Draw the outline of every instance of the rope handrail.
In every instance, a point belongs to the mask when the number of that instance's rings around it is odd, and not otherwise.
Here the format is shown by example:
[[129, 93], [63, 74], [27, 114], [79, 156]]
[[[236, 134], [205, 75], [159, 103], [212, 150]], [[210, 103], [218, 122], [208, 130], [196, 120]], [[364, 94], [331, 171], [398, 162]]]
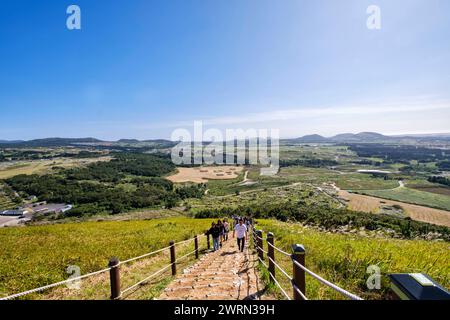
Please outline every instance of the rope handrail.
[[291, 283], [295, 291], [301, 296], [303, 300], [309, 300], [298, 287], [293, 281]]
[[261, 236], [260, 238], [257, 234], [254, 234], [256, 238], [260, 240], [264, 240]]
[[285, 255], [286, 256], [291, 257], [291, 254], [288, 253], [277, 247], [273, 245], [269, 242], [267, 242], [269, 246], [270, 246], [279, 252]]
[[305, 267], [295, 260], [293, 260], [293, 263], [297, 266], [316, 279], [329, 287], [342, 294], [353, 300], [364, 300], [358, 296], [347, 291], [328, 281], [313, 272]]
[[194, 254], [197, 250], [195, 250], [183, 256], [176, 259], [174, 263], [176, 263], [190, 255]]
[[167, 246], [167, 247], [151, 252], [140, 256], [128, 259], [129, 260], [121, 261], [120, 260], [119, 265], [125, 264], [133, 261], [147, 257], [161, 252], [167, 250], [168, 250], [172, 247], [171, 246]]
[[281, 271], [283, 275], [285, 275], [286, 278], [289, 278], [287, 279], [291, 281], [294, 279], [283, 269], [270, 257], [267, 258]]
[[[122, 261], [120, 261], [117, 265], [86, 274], [78, 277], [72, 278], [51, 284], [36, 288], [32, 289], [5, 297], [0, 298], [0, 301], [16, 299], [17, 298], [34, 293], [39, 292], [55, 287], [76, 281], [109, 271], [112, 269], [124, 264], [140, 259], [159, 253], [165, 250], [169, 250], [173, 245], [139, 256]], [[174, 246], [186, 243], [195, 240], [195, 237], [189, 239], [177, 242], [173, 244]], [[174, 262], [175, 263], [184, 258], [196, 252], [198, 250], [194, 250], [186, 255], [179, 258]], [[205, 236], [204, 234], [196, 236], [199, 238]], [[170, 267], [173, 263], [170, 263], [166, 268]], [[131, 290], [130, 288], [125, 290]], [[144, 282], [145, 278], [141, 283]]]
[[16, 294], [1, 298], [0, 299], [1, 300], [10, 300], [14, 299], [30, 294], [37, 292], [43, 291], [51, 288], [65, 284], [83, 279], [89, 277], [109, 271], [114, 267], [109, 267], [104, 269], [89, 273], [78, 277], [72, 278], [62, 281], [51, 284], [37, 288], [26, 291]]
[[156, 276], [166, 270], [174, 264], [178, 263], [181, 260], [185, 258], [190, 255], [194, 254], [197, 250], [195, 250], [175, 260], [175, 262], [171, 263], [149, 276], [140, 281], [124, 290], [123, 289], [121, 293], [123, 294], [146, 282], [152, 278]]
[[161, 269], [149, 276], [140, 281], [135, 284], [131, 286], [126, 289], [122, 290], [122, 294], [123, 294], [146, 282], [152, 278], [158, 275], [173, 265], [173, 263], [170, 263], [170, 264]]
[[[167, 247], [151, 252], [137, 257], [131, 258], [127, 260], [121, 261], [120, 260], [119, 265], [125, 264], [130, 262], [144, 258], [170, 249], [171, 247], [172, 246], [167, 246]], [[195, 240], [195, 237], [185, 240], [174, 243], [174, 245], [178, 245], [182, 244]], [[199, 235], [198, 238], [205, 236], [203, 235]]]
[[257, 249], [261, 250], [263, 253], [268, 254], [268, 251], [265, 251], [262, 247], [258, 246], [257, 245]]
[[[332, 289], [353, 300], [363, 300], [362, 298], [345, 290], [334, 284], [326, 280], [313, 272], [302, 265], [297, 261], [293, 259], [293, 255], [286, 252], [267, 241], [268, 246], [269, 246], [286, 256], [290, 256], [295, 266], [299, 267], [314, 278], [321, 282]], [[269, 256], [267, 251], [263, 250], [257, 243], [256, 245], [256, 249], [266, 253], [268, 258], [286, 277], [290, 279], [293, 287], [295, 291], [299, 293], [299, 294], [304, 300], [308, 300], [307, 298], [295, 284], [293, 279]], [[264, 240], [256, 234], [255, 228], [253, 228], [253, 236], [259, 238], [257, 239]], [[261, 263], [268, 269], [267, 263], [266, 265], [261, 258], [258, 258]], [[274, 280], [276, 284], [277, 282], [274, 276], [269, 272], [269, 274]]]
[[[291, 299], [289, 296], [279, 283], [271, 273], [269, 271], [269, 276], [273, 279], [275, 283], [281, 291], [286, 297], [288, 300], [292, 300]], [[268, 269], [268, 267], [266, 263], [260, 258], [257, 259], [263, 264], [266, 269]]]

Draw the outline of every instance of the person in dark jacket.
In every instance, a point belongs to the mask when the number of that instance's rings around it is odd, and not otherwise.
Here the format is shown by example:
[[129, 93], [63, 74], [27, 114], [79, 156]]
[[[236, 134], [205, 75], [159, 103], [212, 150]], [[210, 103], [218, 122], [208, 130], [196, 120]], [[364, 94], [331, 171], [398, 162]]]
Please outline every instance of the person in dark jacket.
[[220, 228], [217, 224], [213, 222], [210, 229], [206, 232], [206, 235], [211, 235], [213, 239], [213, 250], [215, 251], [219, 249], [220, 247]]

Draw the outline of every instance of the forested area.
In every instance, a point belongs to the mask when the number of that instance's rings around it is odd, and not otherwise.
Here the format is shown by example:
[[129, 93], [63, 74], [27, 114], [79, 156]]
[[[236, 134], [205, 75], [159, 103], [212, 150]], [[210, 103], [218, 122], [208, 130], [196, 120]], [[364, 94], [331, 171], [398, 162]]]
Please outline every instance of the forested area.
[[333, 160], [319, 159], [297, 159], [293, 160], [280, 160], [280, 167], [299, 166], [309, 167], [316, 168], [332, 166], [335, 166], [339, 164], [338, 162]]
[[[171, 172], [176, 169], [169, 158], [161, 155], [131, 154], [115, 154], [113, 161], [93, 163], [84, 168], [60, 169], [57, 174], [39, 175], [19, 175], [6, 180], [6, 183], [26, 196], [35, 195], [42, 201], [73, 204], [74, 208], [66, 214], [76, 216], [100, 213], [110, 213], [115, 214], [134, 209], [163, 206], [169, 208], [175, 206], [180, 200], [191, 197], [201, 197], [204, 193], [204, 185], [192, 185], [176, 187], [171, 182], [160, 177]], [[121, 184], [130, 186], [125, 189]]]
[[443, 185], [448, 186], [450, 187], [450, 179], [444, 177], [438, 176], [431, 176], [433, 177], [429, 177], [428, 180], [429, 182], [436, 183]]
[[373, 144], [348, 144], [349, 149], [357, 153], [359, 157], [375, 157], [398, 162], [416, 160], [419, 162], [432, 162], [440, 160], [450, 160], [450, 152], [439, 149], [422, 147], [410, 145], [395, 145]]
[[9, 161], [18, 161], [47, 160], [57, 158], [75, 158], [79, 159], [96, 158], [106, 155], [102, 152], [83, 150], [79, 151], [69, 152], [62, 152], [43, 150], [34, 150], [8, 149], [0, 152], [0, 162]]
[[437, 165], [439, 169], [439, 170], [444, 171], [450, 171], [450, 161], [441, 161], [443, 162], [439, 162]]

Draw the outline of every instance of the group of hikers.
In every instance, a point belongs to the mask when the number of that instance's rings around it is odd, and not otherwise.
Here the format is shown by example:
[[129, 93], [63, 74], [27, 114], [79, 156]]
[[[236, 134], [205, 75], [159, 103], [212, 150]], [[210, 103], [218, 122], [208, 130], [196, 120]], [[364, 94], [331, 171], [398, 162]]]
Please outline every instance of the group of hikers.
[[[213, 239], [213, 251], [219, 250], [222, 246], [222, 242], [228, 241], [228, 237], [230, 230], [231, 226], [227, 218], [224, 218], [223, 221], [219, 219], [217, 222], [212, 222], [211, 228], [206, 232], [206, 235], [210, 235]], [[232, 218], [233, 224], [232, 228], [233, 232], [233, 238], [237, 238], [238, 249], [243, 252], [245, 245], [246, 240], [248, 237], [248, 230], [250, 226], [253, 222], [251, 218], [234, 216]]]

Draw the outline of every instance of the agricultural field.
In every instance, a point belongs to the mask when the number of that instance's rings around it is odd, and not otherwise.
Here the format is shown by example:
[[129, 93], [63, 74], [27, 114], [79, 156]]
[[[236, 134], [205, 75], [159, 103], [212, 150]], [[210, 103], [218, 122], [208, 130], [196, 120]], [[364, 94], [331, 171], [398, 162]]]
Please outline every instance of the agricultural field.
[[[450, 212], [448, 211], [437, 209], [396, 201], [389, 200], [355, 193], [351, 193], [341, 190], [339, 192], [339, 196], [348, 201], [348, 208], [352, 210], [377, 214], [382, 213], [386, 213], [386, 207], [392, 210], [397, 208], [399, 212], [399, 216], [404, 218], [409, 217], [414, 220], [439, 225], [450, 227]], [[389, 215], [392, 212], [388, 212]]]
[[0, 179], [7, 179], [15, 176], [24, 174], [25, 175], [40, 174], [51, 173], [54, 167], [66, 168], [70, 168], [84, 166], [88, 165], [95, 162], [102, 161], [110, 161], [112, 157], [102, 157], [100, 158], [85, 159], [67, 158], [57, 158], [49, 160], [20, 161], [11, 163], [9, 162], [0, 163]]
[[300, 158], [307, 159], [339, 160], [350, 160], [357, 159], [357, 155], [353, 152], [349, 150], [346, 146], [338, 146], [323, 144], [301, 144], [299, 145], [290, 146], [285, 145], [281, 145], [280, 150], [280, 159], [287, 160], [295, 160]]
[[445, 210], [450, 211], [450, 197], [446, 195], [439, 194], [428, 192], [418, 190], [409, 188], [399, 188], [392, 190], [369, 190], [359, 191], [363, 194], [376, 197], [398, 201], [406, 203], [422, 205], [427, 207], [441, 209]]
[[177, 173], [167, 177], [167, 179], [175, 183], [191, 182], [198, 183], [203, 183], [209, 180], [225, 180], [236, 179], [239, 175], [239, 174], [243, 169], [243, 167], [235, 166], [213, 166], [209, 167], [205, 166], [203, 167], [185, 168], [181, 167], [177, 168]]
[[[6, 228], [0, 229], [0, 243], [2, 243], [2, 259], [0, 259], [0, 297], [67, 279], [68, 275], [66, 271], [68, 266], [73, 265], [80, 267], [82, 274], [100, 270], [106, 267], [109, 259], [114, 256], [124, 260], [144, 254], [168, 246], [170, 240], [179, 241], [191, 238], [196, 234], [203, 234], [211, 224], [211, 219], [193, 219], [178, 217], [179, 218], [159, 219], [143, 221], [112, 221], [71, 223], [41, 226], [32, 226], [24, 228]], [[80, 291], [72, 291], [65, 288], [61, 288], [39, 295], [31, 296], [36, 299], [44, 298], [65, 299], [107, 299], [109, 294], [108, 273], [97, 278], [83, 282]], [[169, 262], [168, 254], [161, 254], [149, 259], [140, 260], [126, 268], [123, 273], [123, 287], [133, 284]], [[156, 293], [152, 291], [153, 287], [157, 288], [171, 279], [168, 272], [163, 277], [153, 284], [143, 293], [136, 294], [147, 294], [146, 298], [150, 298]], [[193, 243], [180, 248], [179, 255], [193, 250]], [[199, 240], [202, 250], [206, 246], [205, 239]]]
[[[275, 237], [275, 245], [289, 253], [293, 244], [303, 244], [306, 251], [306, 266], [314, 272], [343, 288], [366, 299], [382, 299], [388, 297], [389, 287], [389, 281], [387, 275], [391, 273], [410, 273], [419, 272], [426, 273], [446, 288], [450, 289], [450, 252], [448, 243], [413, 240], [373, 239], [362, 237], [357, 234], [349, 235], [334, 234], [323, 232], [294, 223], [285, 223], [274, 220], [257, 220], [257, 228], [264, 231], [263, 238], [266, 237], [267, 232], [273, 232]], [[343, 296], [330, 289], [311, 277], [306, 275], [306, 294], [311, 299], [344, 299]], [[382, 275], [381, 290], [368, 290], [366, 284], [368, 278], [367, 267], [374, 265], [379, 267]], [[291, 275], [292, 269], [292, 263], [289, 258], [275, 251], [275, 259], [279, 265]], [[277, 271], [277, 279], [285, 289], [290, 289], [290, 284], [286, 277]], [[264, 250], [267, 250], [267, 244], [264, 244]], [[291, 290], [286, 290], [291, 294]]]

